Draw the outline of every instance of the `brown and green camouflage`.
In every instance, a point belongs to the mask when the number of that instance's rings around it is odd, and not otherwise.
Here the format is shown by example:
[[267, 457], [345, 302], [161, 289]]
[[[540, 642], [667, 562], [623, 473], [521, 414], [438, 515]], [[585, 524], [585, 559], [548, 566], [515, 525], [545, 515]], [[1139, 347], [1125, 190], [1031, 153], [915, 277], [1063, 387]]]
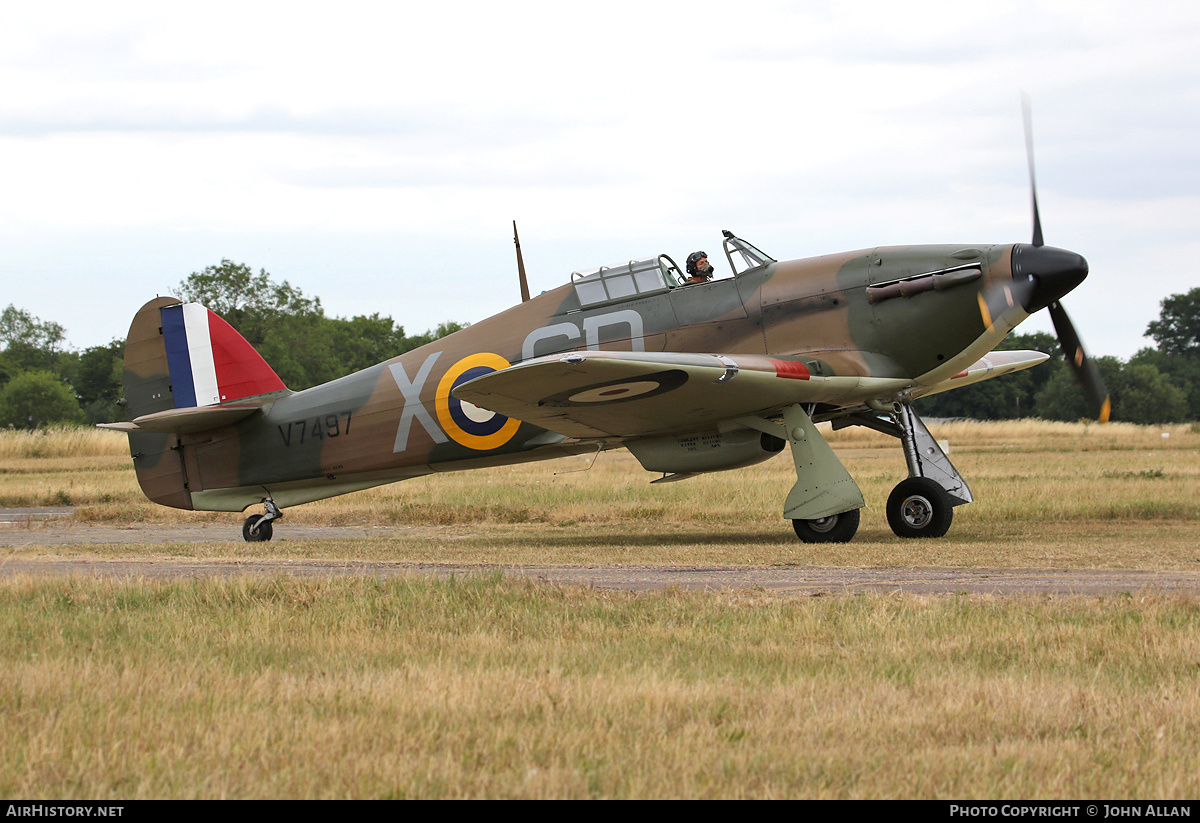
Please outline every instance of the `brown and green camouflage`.
[[[546, 459], [626, 445], [647, 468], [674, 479], [758, 462], [791, 445], [799, 479], [784, 512], [789, 519], [815, 522], [861, 507], [861, 496], [831, 452], [825, 455], [811, 421], [831, 420], [881, 426], [914, 439], [899, 410], [915, 398], [1036, 364], [1044, 354], [992, 351], [1029, 314], [1056, 301], [1087, 275], [1087, 261], [1070, 251], [1022, 244], [882, 247], [800, 260], [778, 261], [726, 232], [724, 262], [714, 258], [718, 280], [686, 285], [669, 255], [658, 255], [572, 275], [567, 283], [421, 348], [323, 385], [294, 393], [263, 378], [257, 394], [225, 394], [182, 406], [164, 340], [164, 313], [180, 301], [158, 297], [136, 313], [125, 348], [126, 423], [109, 425], [128, 431], [139, 483], [151, 501], [179, 508], [236, 512], [266, 500], [285, 507], [431, 473]], [[214, 357], [274, 375], [255, 353], [224, 353], [213, 343]]]

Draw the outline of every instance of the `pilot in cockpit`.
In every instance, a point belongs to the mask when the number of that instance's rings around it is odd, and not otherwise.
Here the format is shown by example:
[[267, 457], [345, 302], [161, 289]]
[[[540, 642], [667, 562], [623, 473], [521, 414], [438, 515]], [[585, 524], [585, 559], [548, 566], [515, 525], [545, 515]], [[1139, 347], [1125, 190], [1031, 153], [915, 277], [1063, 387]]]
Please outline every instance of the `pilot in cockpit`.
[[686, 271], [688, 276], [687, 283], [703, 283], [708, 281], [713, 277], [714, 271], [711, 265], [708, 261], [706, 252], [702, 251], [696, 251], [689, 255], [686, 260]]

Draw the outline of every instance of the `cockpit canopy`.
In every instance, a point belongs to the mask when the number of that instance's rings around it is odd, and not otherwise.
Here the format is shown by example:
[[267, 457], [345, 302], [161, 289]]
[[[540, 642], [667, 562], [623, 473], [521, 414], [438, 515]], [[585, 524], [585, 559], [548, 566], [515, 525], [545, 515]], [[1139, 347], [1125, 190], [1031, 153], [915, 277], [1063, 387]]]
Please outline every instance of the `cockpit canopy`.
[[[581, 308], [660, 293], [686, 284], [686, 279], [671, 257], [665, 254], [573, 273], [571, 277]], [[725, 229], [723, 247], [732, 272], [736, 277], [774, 262], [776, 260]]]
[[678, 269], [666, 254], [654, 257], [630, 261], [626, 263], [573, 273], [571, 278], [582, 308], [615, 300], [658, 293], [678, 285]]
[[723, 244], [726, 257], [735, 276], [739, 276], [747, 272], [777, 261], [776, 260], [744, 240], [735, 236], [731, 231], [723, 230], [724, 239]]

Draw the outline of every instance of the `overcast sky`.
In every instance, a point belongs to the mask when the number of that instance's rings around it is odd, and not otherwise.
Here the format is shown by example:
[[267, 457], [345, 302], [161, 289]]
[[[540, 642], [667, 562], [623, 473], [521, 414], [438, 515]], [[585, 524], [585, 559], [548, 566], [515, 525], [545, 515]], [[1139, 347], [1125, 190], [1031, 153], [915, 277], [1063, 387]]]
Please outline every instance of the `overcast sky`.
[[[519, 301], [510, 224], [517, 219], [533, 292], [561, 285], [573, 271], [666, 251], [680, 261], [695, 248], [719, 253], [721, 229], [729, 228], [781, 260], [889, 244], [1029, 242], [1032, 229], [1019, 92], [1032, 95], [1040, 205], [1046, 242], [1085, 254], [1093, 273], [1065, 303], [1092, 354], [1126, 357], [1152, 342], [1142, 336], [1164, 297], [1200, 286], [1194, 263], [1200, 253], [1200, 4], [1180, 2], [855, 2], [353, 3], [255, 3], [4, 3], [0, 17], [0, 300], [66, 326], [70, 343], [78, 349], [123, 337], [138, 306], [223, 257], [266, 271], [320, 298], [330, 315], [389, 314], [414, 334], [448, 320], [474, 323]], [[1051, 330], [1044, 313], [1021, 330]]]

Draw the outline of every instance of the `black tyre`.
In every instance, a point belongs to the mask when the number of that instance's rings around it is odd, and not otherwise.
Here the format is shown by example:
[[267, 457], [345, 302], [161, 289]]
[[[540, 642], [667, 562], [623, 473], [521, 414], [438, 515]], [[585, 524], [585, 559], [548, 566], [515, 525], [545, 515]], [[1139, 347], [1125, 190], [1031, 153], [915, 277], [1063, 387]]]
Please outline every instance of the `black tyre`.
[[247, 518], [244, 522], [242, 530], [244, 540], [248, 542], [263, 542], [272, 540], [273, 531], [271, 521], [262, 522], [255, 530], [254, 525], [263, 516], [259, 515], [255, 515]]
[[890, 494], [887, 505], [887, 517], [890, 527], [897, 536], [905, 538], [935, 538], [944, 536], [952, 523], [953, 509], [949, 495], [938, 483], [923, 477], [910, 477], [897, 485]]
[[806, 543], [848, 542], [854, 537], [860, 522], [860, 510], [855, 509], [849, 511], [813, 520], [792, 519], [795, 532], [799, 539]]

